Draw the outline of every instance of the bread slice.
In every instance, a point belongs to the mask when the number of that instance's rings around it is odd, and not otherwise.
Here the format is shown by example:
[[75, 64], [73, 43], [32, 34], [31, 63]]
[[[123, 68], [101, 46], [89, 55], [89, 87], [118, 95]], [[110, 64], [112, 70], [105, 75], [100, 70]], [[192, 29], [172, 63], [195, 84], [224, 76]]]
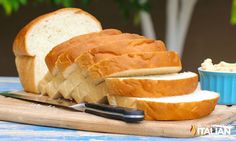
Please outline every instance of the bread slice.
[[101, 82], [107, 77], [114, 77], [135, 76], [142, 76], [159, 74], [163, 74], [174, 73], [179, 72], [182, 68], [180, 59], [177, 53], [173, 51], [164, 51], [160, 52], [138, 53], [125, 54], [117, 57], [106, 59], [103, 60], [89, 68], [87, 73], [91, 79], [93, 81], [97, 84]]
[[104, 81], [106, 82], [106, 86], [110, 95], [122, 96], [129, 97], [147, 97], [154, 98], [170, 96], [184, 95], [185, 94], [192, 93], [197, 88], [198, 82], [198, 76], [196, 73], [190, 72], [185, 72], [183, 73], [179, 73], [160, 75], [143, 76], [131, 77], [108, 78]]
[[41, 16], [32, 21], [23, 28], [18, 34], [15, 39], [13, 46], [13, 50], [16, 57], [16, 64], [20, 79], [25, 91], [36, 93], [39, 93], [38, 87], [39, 81], [43, 79], [46, 74], [48, 70], [46, 65], [44, 61], [46, 55], [52, 48], [61, 43], [75, 36], [92, 32], [96, 32], [101, 30], [101, 26], [97, 19], [91, 15], [85, 12], [80, 9], [74, 8], [65, 8]]
[[51, 50], [47, 55], [45, 59], [45, 61], [50, 72], [55, 76], [59, 71], [57, 67], [56, 68], [57, 61], [59, 56], [72, 48], [76, 48], [82, 50], [84, 47], [86, 50], [87, 46], [85, 47], [84, 46], [85, 43], [87, 43], [92, 40], [93, 40], [94, 42], [95, 38], [99, 37], [99, 38], [110, 35], [117, 35], [123, 33], [119, 30], [115, 29], [106, 29], [99, 32], [95, 32], [87, 34], [81, 35], [74, 37], [69, 40], [58, 45]]
[[97, 48], [104, 46], [107, 44], [110, 44], [109, 48], [113, 48], [114, 44], [119, 44], [122, 40], [122, 42], [127, 41], [126, 44], [130, 42], [135, 39], [138, 39], [149, 40], [144, 37], [136, 34], [124, 33], [123, 34], [113, 35], [109, 35], [101, 37], [97, 37], [90, 40], [84, 41], [84, 43], [71, 48], [67, 50], [57, 58], [56, 66], [63, 75], [63, 77], [67, 78], [75, 69], [73, 69], [72, 65], [76, 66], [76, 64], [74, 64], [75, 60], [83, 53], [89, 51], [90, 49]]
[[[99, 102], [99, 99], [103, 99], [107, 94], [107, 90], [103, 88], [106, 88], [104, 82], [103, 82], [105, 78], [114, 77], [120, 77], [130, 75], [128, 76], [147, 75], [157, 74], [170, 73], [175, 73], [180, 71], [181, 69], [181, 63], [178, 56], [175, 52], [168, 52], [165, 51], [161, 52], [150, 52], [140, 53], [126, 54], [116, 57], [103, 60], [91, 66], [88, 70], [88, 75], [86, 78], [82, 76], [76, 78], [83, 78], [78, 85], [72, 92], [71, 95], [77, 102], [85, 101], [86, 102]], [[102, 74], [100, 78], [99, 79], [99, 83], [97, 83], [98, 81], [93, 79], [90, 74], [90, 70], [94, 69], [95, 66], [96, 69], [100, 69], [97, 67], [101, 67], [100, 72], [99, 70], [99, 74]], [[107, 67], [106, 64], [103, 66], [99, 64], [105, 62], [103, 61], [108, 62], [108, 63]], [[113, 62], [115, 63], [110, 65], [112, 66], [109, 66], [109, 62]], [[108, 72], [107, 74], [107, 69], [111, 70], [113, 70]], [[108, 69], [102, 68], [102, 67], [106, 67]], [[165, 60], [163, 60], [159, 58], [163, 58]], [[128, 60], [125, 63], [124, 60]], [[126, 65], [123, 64], [126, 63]], [[82, 75], [81, 72], [80, 75]]]
[[[60, 84], [66, 79], [67, 79], [71, 72], [76, 71], [77, 68], [75, 64], [73, 64], [74, 61], [76, 57], [77, 57], [82, 53], [89, 49], [98, 47], [103, 46], [107, 44], [110, 44], [111, 46], [108, 46], [110, 49], [113, 44], [118, 44], [121, 40], [123, 44], [124, 43], [128, 44], [128, 43], [133, 41], [133, 39], [143, 39], [145, 37], [134, 34], [125, 33], [125, 34], [110, 35], [106, 35], [102, 36], [98, 34], [97, 36], [94, 36], [94, 38], [86, 41], [80, 41], [81, 44], [79, 44], [76, 42], [75, 41], [76, 46], [73, 44], [69, 45], [74, 47], [67, 49], [64, 53], [59, 56], [56, 62], [56, 67], [59, 68], [60, 72], [61, 73], [58, 73], [48, 85], [46, 89], [48, 94], [51, 98], [58, 98], [60, 95], [60, 93], [58, 93], [58, 88], [60, 88]], [[147, 39], [145, 39], [145, 40], [149, 40]]]
[[[45, 61], [49, 70], [53, 76], [52, 79], [54, 80], [46, 81], [49, 83], [45, 83], [46, 80], [41, 81], [42, 84], [38, 84], [40, 85], [40, 89], [39, 89], [41, 94], [46, 94], [46, 93], [53, 98], [56, 98], [60, 96], [57, 92], [57, 87], [60, 83], [60, 82], [64, 80], [64, 78], [62, 75], [63, 72], [61, 73], [58, 68], [56, 64], [59, 62], [56, 62], [61, 60], [57, 59], [68, 50], [70, 50], [70, 48], [77, 48], [77, 50], [85, 50], [90, 47], [85, 46], [85, 41], [87, 44], [91, 40], [93, 40], [98, 37], [101, 38], [105, 36], [112, 35], [116, 35], [121, 34], [121, 31], [114, 29], [107, 29], [99, 32], [95, 32], [87, 34], [81, 35], [74, 37], [71, 39], [58, 45], [50, 51], [47, 55], [45, 59]], [[71, 69], [75, 69], [76, 67], [77, 66], [73, 65], [72, 64]]]
[[[100, 103], [104, 103], [106, 99], [107, 94], [108, 95], [106, 87], [104, 82], [97, 85], [93, 85], [95, 84], [88, 78], [86, 78], [82, 75], [79, 76], [81, 77], [77, 77], [80, 81], [78, 85], [74, 88], [70, 94], [71, 97], [78, 103], [83, 102]], [[67, 88], [66, 86], [65, 88]]]
[[146, 120], [187, 120], [200, 118], [209, 115], [214, 109], [216, 104], [219, 97], [219, 94], [209, 91], [202, 91], [198, 90], [188, 95], [176, 96], [175, 96], [160, 98], [138, 98], [130, 97], [112, 96], [108, 96], [108, 100], [111, 105], [119, 106], [123, 107], [136, 108], [144, 111]]
[[153, 40], [147, 39], [143, 38], [145, 39], [135, 39], [130, 42], [124, 41], [126, 40], [120, 41], [118, 42], [120, 43], [112, 44], [114, 43], [108, 44], [107, 45], [95, 48], [94, 48], [82, 54], [78, 57], [77, 57], [75, 61], [77, 65], [82, 69], [80, 70], [84, 70], [86, 71], [82, 72], [85, 76], [87, 75], [86, 73], [89, 67], [90, 67], [98, 62], [103, 60], [106, 59], [112, 58], [125, 54], [134, 53], [147, 52], [151, 52], [166, 51], [165, 45], [162, 41], [158, 40]]
[[90, 50], [81, 54], [75, 61], [78, 66], [76, 71], [67, 78], [59, 87], [59, 91], [63, 96], [65, 99], [70, 98], [70, 94], [72, 91], [81, 81], [80, 79], [77, 79], [77, 77], [82, 77], [81, 74], [85, 76], [86, 78], [86, 73], [89, 68], [93, 65], [105, 59], [113, 58], [127, 53], [136, 53], [145, 52], [166, 51], [165, 46], [163, 42], [146, 39], [145, 38], [143, 39], [138, 39], [126, 40], [128, 39], [121, 40], [117, 40], [117, 42], [112, 42]]
[[53, 79], [53, 75], [48, 71], [46, 75], [44, 77], [39, 83], [39, 84], [38, 88], [41, 94], [44, 95], [47, 93], [47, 89], [46, 88], [49, 82]]
[[[53, 75], [54, 76], [50, 82], [46, 85], [46, 88], [44, 88], [43, 87], [41, 92], [42, 94], [44, 89], [46, 90], [45, 93], [46, 93], [52, 98], [57, 98], [61, 96], [58, 92], [58, 88], [60, 84], [64, 81], [67, 76], [63, 75], [65, 73], [69, 75], [71, 73], [70, 70], [74, 70], [76, 69], [76, 65], [70, 65], [74, 63], [72, 58], [64, 55], [73, 48], [74, 48], [74, 52], [71, 54], [81, 53], [95, 46], [99, 45], [102, 40], [103, 39], [109, 37], [114, 37], [111, 35], [118, 35], [122, 33], [118, 30], [112, 29], [108, 29], [100, 32], [83, 35], [75, 37], [61, 44], [56, 47], [51, 51], [50, 51], [45, 60], [48, 67], [50, 71]], [[63, 70], [59, 71], [58, 63], [59, 63], [64, 67]], [[63, 62], [60, 58], [64, 58], [64, 56], [67, 60]]]

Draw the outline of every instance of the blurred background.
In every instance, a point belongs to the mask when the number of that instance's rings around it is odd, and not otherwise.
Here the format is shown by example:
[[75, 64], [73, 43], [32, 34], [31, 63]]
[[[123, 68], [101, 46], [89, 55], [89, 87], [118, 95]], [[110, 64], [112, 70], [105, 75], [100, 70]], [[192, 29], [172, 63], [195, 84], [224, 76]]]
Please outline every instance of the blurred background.
[[183, 69], [196, 72], [202, 61], [207, 58], [212, 58], [214, 63], [217, 63], [222, 60], [230, 62], [236, 62], [236, 19], [236, 0], [50, 0], [0, 0], [0, 76], [17, 76], [17, 73], [14, 60], [14, 56], [12, 50], [12, 44], [16, 35], [23, 26], [36, 17], [48, 12], [64, 7], [77, 7], [87, 11], [96, 17], [102, 24], [103, 28], [116, 28], [126, 32], [141, 34], [153, 38], [159, 39], [164, 41], [169, 49], [178, 51], [182, 58]]

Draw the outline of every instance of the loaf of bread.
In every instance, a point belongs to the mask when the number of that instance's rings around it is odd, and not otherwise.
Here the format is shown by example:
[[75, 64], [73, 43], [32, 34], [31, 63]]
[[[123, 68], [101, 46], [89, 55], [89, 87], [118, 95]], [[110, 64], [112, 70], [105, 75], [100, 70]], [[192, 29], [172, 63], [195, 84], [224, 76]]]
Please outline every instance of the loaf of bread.
[[16, 64], [20, 79], [24, 88], [27, 92], [46, 94], [51, 98], [57, 98], [61, 97], [79, 102], [85, 102], [102, 103], [106, 100], [112, 105], [139, 109], [145, 111], [145, 119], [150, 120], [183, 120], [200, 118], [209, 114], [213, 111], [219, 97], [217, 93], [213, 92], [196, 90], [198, 83], [198, 78], [197, 74], [190, 72], [179, 73], [182, 68], [181, 62], [177, 53], [173, 51], [167, 51], [164, 43], [159, 40], [153, 40], [136, 34], [124, 33], [116, 29], [109, 29], [101, 30], [101, 25], [93, 16], [79, 9], [71, 8], [65, 8], [39, 17], [34, 20], [23, 28], [16, 37], [13, 48], [16, 58]]
[[[66, 61], [61, 61], [60, 57], [61, 58], [64, 58], [66, 52], [74, 48], [74, 50], [73, 54], [79, 52], [81, 53], [97, 45], [95, 41], [99, 41], [105, 38], [109, 38], [114, 37], [111, 35], [117, 35], [121, 33], [119, 30], [111, 29], [107, 29], [109, 30], [104, 30], [100, 32], [83, 35], [76, 37], [75, 37], [68, 41], [59, 45], [52, 50], [46, 57], [46, 63], [50, 69], [50, 71], [54, 77], [53, 78], [48, 84], [46, 87], [46, 91], [45, 91], [49, 96], [53, 98], [57, 98], [61, 96], [57, 89], [61, 83], [62, 82], [69, 76], [71, 72], [77, 68], [75, 64], [73, 66], [73, 59], [70, 57], [66, 56]], [[60, 64], [61, 66], [57, 65]], [[64, 67], [63, 68], [63, 69], [60, 68]]]
[[45, 57], [49, 51], [57, 45], [75, 36], [84, 34], [92, 32], [97, 32], [101, 30], [101, 26], [97, 19], [91, 15], [86, 12], [76, 8], [65, 8], [41, 16], [35, 19], [25, 26], [18, 34], [15, 39], [13, 46], [13, 50], [16, 57], [15, 61], [16, 61], [17, 70], [22, 84], [24, 88], [24, 90], [28, 92], [39, 93], [38, 86], [39, 88], [39, 83], [45, 76], [48, 70], [48, 69], [45, 63]]
[[[99, 46], [95, 48], [89, 50], [79, 55], [78, 56], [75, 60], [77, 66], [78, 67], [72, 71], [74, 71], [59, 87], [59, 91], [64, 97], [65, 98], [70, 98], [70, 94], [74, 88], [78, 85], [79, 85], [80, 80], [75, 78], [80, 77], [78, 78], [83, 77], [79, 75], [83, 75], [84, 77], [88, 77], [86, 75], [90, 67], [104, 59], [114, 58], [123, 55], [121, 54], [134, 53], [146, 52], [157, 51], [165, 51], [165, 47], [163, 43], [159, 41], [152, 41], [145, 39], [127, 39], [119, 40], [117, 39], [116, 41]], [[66, 59], [59, 61], [62, 62], [66, 62]], [[69, 56], [71, 53], [66, 54]], [[135, 44], [135, 43], [139, 43], [140, 44]], [[123, 48], [122, 50], [119, 48]], [[70, 57], [66, 57], [64, 58], [68, 58]]]
[[[80, 55], [86, 51], [88, 52], [93, 48], [105, 47], [103, 50], [104, 52], [107, 46], [108, 50], [115, 50], [110, 46], [117, 44], [122, 40], [123, 46], [126, 46], [137, 40], [139, 41], [139, 39], [143, 41], [145, 40], [148, 41], [147, 39], [140, 39], [145, 37], [143, 37], [138, 35], [125, 33], [127, 34], [108, 35], [100, 36], [102, 35], [98, 33], [96, 37], [95, 35], [93, 39], [85, 40], [81, 41], [81, 39], [77, 38], [78, 41], [71, 44], [67, 44], [68, 41], [63, 44], [60, 45], [47, 55], [46, 60], [47, 64], [53, 64], [48, 61], [52, 60], [56, 60], [57, 59], [53, 59], [57, 56], [53, 55], [50, 55], [58, 48], [63, 48], [61, 47], [65, 44], [68, 46], [64, 46], [68, 49], [63, 52], [65, 53], [60, 54], [56, 62], [54, 63], [54, 68], [58, 68], [58, 69], [60, 73], [57, 73], [53, 80], [51, 81], [47, 87], [47, 92], [52, 98], [56, 98], [60, 96], [60, 94], [57, 89], [62, 82], [70, 76], [71, 72], [73, 72], [77, 70], [76, 64], [74, 64], [74, 60], [80, 56]], [[147, 49], [154, 51], [158, 50], [158, 49], [155, 45], [155, 49], [153, 46], [147, 47]], [[76, 41], [75, 40], [74, 37], [72, 40]], [[120, 44], [119, 47], [123, 47]], [[162, 49], [163, 51], [164, 49], [164, 45]], [[128, 53], [130, 51], [124, 51]], [[108, 57], [109, 54], [105, 56]], [[141, 49], [138, 50], [141, 51]], [[62, 94], [64, 94], [63, 91]], [[129, 47], [130, 48], [133, 46]]]
[[[107, 95], [107, 91], [105, 87], [104, 82], [105, 78], [112, 77], [120, 77], [130, 75], [128, 76], [147, 75], [167, 73], [177, 72], [181, 70], [181, 65], [180, 60], [179, 60], [175, 58], [179, 58], [175, 52], [169, 52], [163, 51], [161, 52], [152, 52], [140, 53], [126, 54], [116, 57], [108, 59], [105, 59], [95, 64], [88, 69], [88, 76], [85, 78], [83, 75], [79, 77], [84, 79], [83, 80], [82, 82], [81, 80], [76, 89], [74, 89], [71, 95], [77, 102], [84, 101], [91, 102], [89, 101], [96, 102], [96, 99], [103, 99], [104, 96]], [[94, 79], [93, 75], [92, 71], [97, 69], [100, 68], [100, 70], [96, 71], [100, 74], [99, 78]], [[167, 58], [171, 55], [170, 54], [174, 56], [175, 59], [171, 59], [164, 61], [160, 61], [161, 59], [159, 58]], [[105, 62], [103, 61], [108, 62], [107, 65], [100, 65], [100, 62], [101, 63]], [[78, 99], [78, 97], [82, 97], [85, 99]], [[107, 70], [108, 69], [111, 71], [107, 72]], [[116, 63], [117, 64], [112, 64], [112, 63]]]

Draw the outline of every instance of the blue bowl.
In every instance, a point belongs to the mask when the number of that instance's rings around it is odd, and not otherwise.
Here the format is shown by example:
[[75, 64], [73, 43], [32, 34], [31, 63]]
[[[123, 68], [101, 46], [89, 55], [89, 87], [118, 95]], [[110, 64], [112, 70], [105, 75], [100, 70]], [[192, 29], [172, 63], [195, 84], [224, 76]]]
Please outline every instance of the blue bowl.
[[231, 105], [236, 104], [236, 72], [218, 72], [202, 70], [201, 67], [197, 69], [200, 75], [200, 81], [201, 89], [204, 90], [214, 91], [219, 93], [220, 95], [220, 99], [219, 97], [218, 104], [220, 104]]

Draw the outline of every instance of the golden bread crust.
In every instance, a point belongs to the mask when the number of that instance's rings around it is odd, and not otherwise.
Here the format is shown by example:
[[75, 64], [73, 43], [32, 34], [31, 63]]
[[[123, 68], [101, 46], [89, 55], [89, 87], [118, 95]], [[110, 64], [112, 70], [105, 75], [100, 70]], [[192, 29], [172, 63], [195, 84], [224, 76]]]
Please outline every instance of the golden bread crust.
[[215, 97], [214, 99], [210, 99], [201, 101], [189, 102], [170, 103], [158, 102], [150, 101], [138, 100], [134, 98], [127, 97], [113, 96], [108, 96], [109, 103], [112, 105], [115, 105], [123, 107], [136, 108], [144, 111], [145, 115], [145, 120], [162, 120], [167, 121], [172, 120], [170, 121], [184, 120], [188, 120], [200, 118], [208, 115], [213, 111], [215, 107], [219, 97]]
[[172, 51], [166, 52], [168, 51], [162, 51], [160, 52], [155, 52], [137, 53], [125, 54], [117, 57], [106, 59], [103, 60], [97, 63], [88, 69], [88, 74], [91, 79], [95, 81], [102, 79], [109, 76], [110, 75], [124, 71], [142, 69], [147, 69], [165, 67], [176, 67], [181, 69], [181, 62], [179, 57], [177, 53]]
[[143, 38], [141, 39], [137, 39], [129, 40], [125, 39], [118, 43], [110, 43], [106, 44], [103, 46], [91, 49], [88, 51], [81, 54], [75, 61], [79, 67], [83, 70], [86, 70], [91, 66], [105, 59], [113, 58], [119, 56], [123, 54], [134, 53], [147, 52], [151, 52], [166, 51], [166, 49], [164, 44], [162, 41], [158, 40], [157, 41]]
[[[112, 35], [121, 34], [121, 31], [114, 29], [105, 29], [107, 30], [103, 30], [100, 32], [95, 32], [78, 36], [74, 37], [71, 39], [58, 45], [49, 52], [46, 57], [45, 60], [46, 63], [50, 72], [53, 72], [54, 69], [59, 56], [65, 53], [66, 51], [71, 49], [72, 48], [77, 48], [81, 47], [82, 48], [85, 42], [94, 38], [98, 36], [100, 37], [103, 36]], [[63, 58], [64, 56], [60, 57]]]
[[105, 80], [106, 84], [106, 86], [110, 95], [124, 96], [129, 97], [147, 97], [154, 98], [172, 96], [183, 95], [191, 93], [197, 88], [198, 82], [198, 77], [196, 73], [196, 76], [182, 79], [172, 80], [163, 80], [143, 79], [135, 79], [131, 78], [127, 79], [112, 78], [108, 79]]
[[35, 80], [35, 59], [36, 59], [35, 57], [27, 56], [16, 56], [15, 61], [17, 69], [19, 76], [19, 78], [24, 89], [27, 92], [39, 93], [39, 91], [36, 85], [34, 84], [36, 83]]

